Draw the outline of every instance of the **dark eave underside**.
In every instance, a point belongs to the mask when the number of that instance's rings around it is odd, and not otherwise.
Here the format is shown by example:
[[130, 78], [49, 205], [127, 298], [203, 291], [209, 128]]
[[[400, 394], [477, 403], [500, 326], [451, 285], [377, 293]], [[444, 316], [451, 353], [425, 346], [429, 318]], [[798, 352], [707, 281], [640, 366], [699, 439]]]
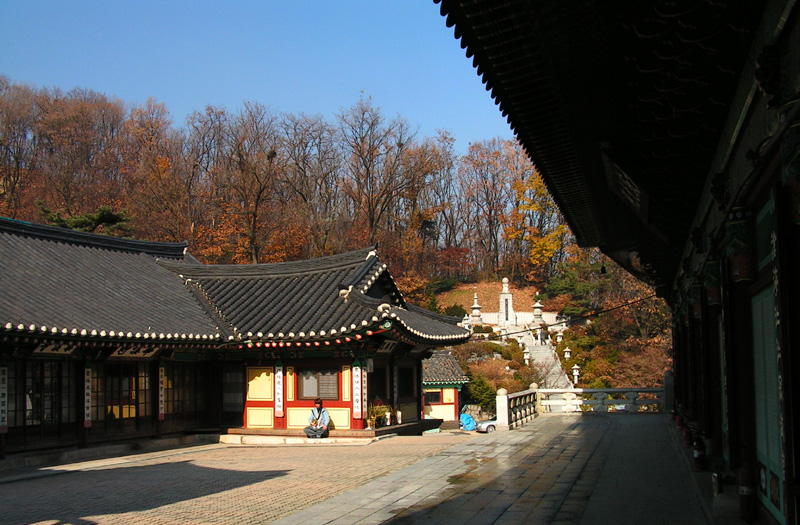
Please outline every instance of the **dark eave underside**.
[[760, 15], [759, 2], [708, 2], [703, 0], [562, 2], [519, 0], [434, 0], [441, 3], [441, 10], [509, 123], [540, 172], [581, 246], [597, 246], [638, 276], [657, 285], [668, 285], [676, 274], [695, 209], [704, 186], [722, 127]]

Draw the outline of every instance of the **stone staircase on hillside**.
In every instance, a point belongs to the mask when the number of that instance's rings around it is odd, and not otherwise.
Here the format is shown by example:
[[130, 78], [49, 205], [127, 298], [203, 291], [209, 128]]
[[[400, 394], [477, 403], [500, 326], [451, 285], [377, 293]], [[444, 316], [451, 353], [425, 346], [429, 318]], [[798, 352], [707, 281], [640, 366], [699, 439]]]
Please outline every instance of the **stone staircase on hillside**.
[[[533, 366], [537, 366], [544, 374], [544, 378], [539, 386], [541, 388], [571, 388], [573, 385], [569, 377], [562, 367], [561, 362], [556, 355], [554, 346], [550, 344], [541, 344], [533, 338], [531, 332], [526, 330], [521, 334], [525, 349]], [[509, 333], [524, 330], [525, 327], [509, 327]]]
[[463, 322], [464, 326], [488, 325], [499, 328], [502, 339], [513, 337], [525, 344], [526, 361], [544, 373], [538, 388], [573, 388], [573, 383], [563, 369], [560, 361], [556, 355], [550, 332], [555, 332], [557, 341], [561, 341], [561, 335], [567, 327], [566, 322], [558, 319], [558, 312], [544, 312], [544, 305], [537, 300], [533, 305], [533, 312], [516, 312], [513, 305], [513, 295], [510, 291], [508, 278], [503, 278], [497, 312], [482, 312], [482, 306], [478, 304], [478, 293], [474, 292], [470, 315], [465, 315]]

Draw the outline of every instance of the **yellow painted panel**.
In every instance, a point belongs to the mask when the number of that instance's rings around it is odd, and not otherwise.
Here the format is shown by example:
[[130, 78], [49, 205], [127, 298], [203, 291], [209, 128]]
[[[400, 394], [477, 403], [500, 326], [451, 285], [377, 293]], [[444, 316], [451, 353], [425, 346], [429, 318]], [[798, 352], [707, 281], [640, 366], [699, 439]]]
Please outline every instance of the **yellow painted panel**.
[[[308, 426], [308, 417], [311, 412], [311, 408], [289, 407], [286, 412], [287, 414], [287, 428], [303, 428]], [[350, 429], [350, 417], [351, 412], [350, 408], [334, 408], [326, 407], [335, 429]]]
[[272, 428], [274, 425], [273, 416], [274, 418], [274, 412], [272, 408], [251, 407], [247, 409], [247, 416], [248, 428]]
[[274, 376], [272, 367], [248, 367], [248, 377], [247, 400], [273, 400], [274, 392]]
[[450, 421], [454, 420], [454, 407], [451, 405], [426, 405], [425, 410], [426, 416], [435, 419], [442, 419], [446, 421]]
[[351, 366], [342, 366], [342, 401], [350, 401], [351, 397]]
[[327, 408], [331, 419], [333, 422], [333, 428], [341, 430], [350, 428], [350, 417], [351, 412], [350, 408], [343, 408]]
[[290, 428], [303, 428], [308, 425], [308, 417], [311, 412], [311, 408], [291, 407], [286, 409], [287, 427]]
[[286, 401], [294, 401], [295, 397], [294, 395], [295, 391], [295, 376], [294, 367], [286, 367]]
[[[136, 417], [136, 405], [122, 405], [122, 418], [131, 418]], [[120, 419], [120, 409], [119, 405], [114, 405], [110, 407], [110, 412], [113, 413], [113, 419]]]
[[454, 395], [455, 389], [451, 388], [446, 388], [444, 389], [443, 390], [443, 403], [450, 403], [450, 404], [454, 403]]

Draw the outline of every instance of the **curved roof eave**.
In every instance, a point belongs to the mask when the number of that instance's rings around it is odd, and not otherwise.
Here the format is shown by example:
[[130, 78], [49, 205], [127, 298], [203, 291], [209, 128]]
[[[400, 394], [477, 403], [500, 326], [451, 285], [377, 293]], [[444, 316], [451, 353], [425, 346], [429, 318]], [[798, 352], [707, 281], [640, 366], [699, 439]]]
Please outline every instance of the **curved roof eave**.
[[71, 327], [64, 327], [30, 324], [26, 325], [22, 323], [14, 324], [8, 322], [0, 327], [0, 334], [14, 336], [32, 336], [38, 339], [49, 339], [79, 342], [85, 342], [89, 341], [117, 343], [149, 343], [153, 344], [174, 343], [185, 343], [189, 342], [215, 344], [222, 340], [222, 336], [219, 332], [211, 333], [192, 333], [172, 332], [168, 333], [151, 331], [102, 330]]

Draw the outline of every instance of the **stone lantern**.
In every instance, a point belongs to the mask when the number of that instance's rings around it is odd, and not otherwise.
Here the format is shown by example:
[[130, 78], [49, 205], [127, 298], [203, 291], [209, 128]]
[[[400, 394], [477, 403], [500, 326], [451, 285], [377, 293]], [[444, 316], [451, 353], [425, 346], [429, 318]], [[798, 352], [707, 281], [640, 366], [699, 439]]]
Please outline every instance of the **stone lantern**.
[[538, 325], [543, 322], [543, 304], [538, 301], [538, 298], [533, 307], [534, 323]]
[[567, 346], [564, 350], [564, 357], [566, 360], [570, 359], [571, 355], [571, 349]]
[[578, 380], [580, 372], [580, 366], [576, 364], [572, 367], [572, 373], [574, 381], [574, 384], [577, 385]]
[[[536, 328], [536, 336], [535, 338], [538, 344], [545, 344], [545, 336], [544, 331], [542, 327], [544, 324], [543, 313], [543, 305], [537, 300], [533, 307], [533, 324]], [[538, 297], [538, 291], [537, 294]]]

